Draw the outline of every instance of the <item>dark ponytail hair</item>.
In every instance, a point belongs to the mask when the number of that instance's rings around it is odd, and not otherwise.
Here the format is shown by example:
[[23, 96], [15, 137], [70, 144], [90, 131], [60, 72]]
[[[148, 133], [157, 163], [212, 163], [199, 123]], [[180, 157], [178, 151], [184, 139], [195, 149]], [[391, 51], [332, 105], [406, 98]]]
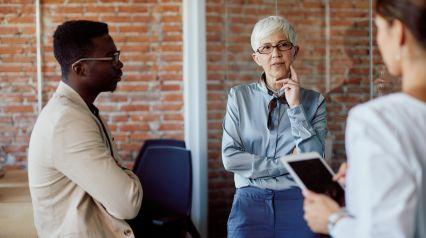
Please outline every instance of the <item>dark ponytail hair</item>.
[[408, 29], [423, 48], [426, 49], [426, 0], [376, 0], [376, 12], [381, 16], [385, 18], [388, 22], [392, 23], [393, 20], [397, 19], [403, 23]]

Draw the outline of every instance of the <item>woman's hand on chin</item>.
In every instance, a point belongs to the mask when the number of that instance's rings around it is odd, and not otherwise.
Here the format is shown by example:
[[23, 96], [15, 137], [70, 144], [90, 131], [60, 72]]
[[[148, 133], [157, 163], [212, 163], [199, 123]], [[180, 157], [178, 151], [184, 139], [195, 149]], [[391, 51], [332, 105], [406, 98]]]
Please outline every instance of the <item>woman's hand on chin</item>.
[[284, 89], [285, 97], [291, 109], [300, 105], [300, 86], [297, 74], [292, 66], [290, 66], [290, 73], [291, 71], [290, 78], [289, 78], [278, 80], [276, 81], [276, 85], [281, 88], [280, 91]]

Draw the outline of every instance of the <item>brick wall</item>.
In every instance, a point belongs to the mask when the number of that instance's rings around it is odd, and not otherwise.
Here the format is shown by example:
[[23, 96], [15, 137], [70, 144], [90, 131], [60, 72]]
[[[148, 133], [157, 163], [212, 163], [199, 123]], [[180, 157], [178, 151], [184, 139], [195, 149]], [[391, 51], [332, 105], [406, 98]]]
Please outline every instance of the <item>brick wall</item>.
[[[122, 54], [124, 76], [115, 93], [103, 93], [96, 102], [107, 121], [118, 145], [120, 155], [130, 166], [144, 139], [165, 137], [183, 139], [182, 29], [181, 1], [165, 0], [124, 1], [120, 0], [98, 1], [81, 1], [47, 0], [42, 2], [42, 32], [43, 68], [43, 105], [47, 102], [56, 88], [60, 79], [60, 68], [53, 56], [52, 35], [57, 26], [66, 20], [77, 19], [87, 19], [108, 22], [110, 33]], [[26, 163], [26, 154], [29, 136], [37, 114], [37, 98], [35, 16], [34, 1], [15, 1], [0, 2], [1, 21], [0, 52], [1, 73], [0, 90], [0, 144], [9, 157], [7, 162], [19, 167], [24, 167]]]
[[36, 83], [36, 45], [34, 17], [35, 19], [34, 6], [33, 1], [10, 1], [8, 4], [6, 0], [0, 3], [0, 75], [0, 151], [4, 153], [9, 162], [15, 166], [24, 166], [26, 163], [26, 154], [29, 136], [36, 117], [37, 106], [36, 105], [37, 94]]

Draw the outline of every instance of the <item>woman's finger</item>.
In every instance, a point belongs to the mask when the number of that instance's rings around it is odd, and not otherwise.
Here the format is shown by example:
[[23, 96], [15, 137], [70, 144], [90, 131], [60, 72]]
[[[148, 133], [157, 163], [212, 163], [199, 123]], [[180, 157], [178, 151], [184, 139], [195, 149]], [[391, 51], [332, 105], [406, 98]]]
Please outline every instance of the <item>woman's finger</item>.
[[279, 86], [285, 84], [283, 83], [288, 83], [289, 81], [289, 79], [280, 79], [282, 80], [277, 80], [275, 83], [276, 86]]
[[297, 87], [299, 87], [299, 84], [291, 82], [287, 82], [289, 83], [285, 83], [281, 86], [287, 85], [291, 85]]
[[347, 168], [347, 164], [346, 162], [342, 164], [339, 169], [337, 173], [333, 178], [334, 180], [338, 180], [338, 179], [346, 176]]
[[276, 84], [281, 83], [287, 83], [292, 82], [298, 84], [299, 84], [299, 82], [295, 80], [288, 78], [284, 79], [281, 79], [276, 81]]
[[287, 90], [290, 89], [295, 89], [299, 86], [296, 84], [292, 84], [288, 83], [286, 84], [282, 84], [284, 85], [280, 88], [283, 89]]
[[333, 180], [336, 181], [343, 186], [345, 186], [346, 182], [347, 165], [347, 163], [343, 163], [339, 169], [338, 173], [333, 177]]

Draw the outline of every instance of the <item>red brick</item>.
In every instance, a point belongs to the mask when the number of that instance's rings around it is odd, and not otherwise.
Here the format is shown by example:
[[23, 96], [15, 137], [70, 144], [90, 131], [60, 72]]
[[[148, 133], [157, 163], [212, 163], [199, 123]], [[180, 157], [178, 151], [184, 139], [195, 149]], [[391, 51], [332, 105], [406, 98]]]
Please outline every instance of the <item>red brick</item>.
[[167, 114], [165, 115], [164, 116], [164, 120], [167, 121], [183, 121], [183, 117], [182, 114]]
[[128, 85], [120, 85], [118, 89], [119, 91], [130, 92], [143, 92], [148, 90], [148, 85], [132, 85], [126, 84]]
[[182, 46], [177, 44], [164, 44], [160, 45], [157, 49], [158, 51], [167, 52], [178, 52], [182, 51]]
[[124, 132], [131, 131], [129, 132], [142, 131], [148, 131], [149, 129], [148, 125], [146, 124], [127, 124], [125, 125], [119, 126], [119, 130]]
[[13, 106], [6, 106], [3, 108], [3, 112], [8, 113], [21, 113], [34, 112], [34, 106], [30, 105], [15, 105]]
[[179, 85], [161, 85], [160, 88], [161, 91], [178, 91], [182, 90], [181, 86]]
[[157, 5], [154, 10], [155, 11], [163, 13], [168, 12], [179, 13], [180, 11], [181, 10], [179, 5]]
[[182, 62], [183, 58], [182, 59], [182, 55], [181, 53], [177, 54], [173, 53], [166, 53], [168, 54], [164, 54], [160, 55], [160, 59], [165, 62]]
[[142, 74], [138, 75], [125, 75], [124, 77], [126, 81], [152, 81], [156, 79], [156, 76], [152, 74]]
[[137, 6], [132, 5], [134, 6], [119, 6], [118, 8], [118, 12], [123, 13], [146, 13], [148, 12], [148, 8], [146, 5], [144, 6], [139, 5]]
[[130, 120], [134, 122], [143, 121], [148, 122], [155, 121], [159, 121], [161, 119], [161, 115], [159, 114], [153, 114], [153, 112], [150, 112], [150, 114], [143, 115], [137, 114], [139, 115], [131, 115]]
[[162, 100], [166, 102], [173, 101], [179, 102], [183, 100], [182, 99], [183, 95], [180, 93], [178, 94], [167, 94], [163, 95]]
[[115, 6], [107, 5], [101, 5], [89, 4], [85, 4], [84, 8], [86, 12], [95, 13], [112, 13], [116, 12], [116, 8]]
[[137, 111], [147, 111], [149, 110], [149, 106], [147, 105], [125, 105], [121, 107], [121, 110], [124, 111], [132, 112]]
[[167, 16], [162, 16], [161, 21], [163, 23], [181, 23], [182, 21], [182, 16], [178, 15], [179, 16], [169, 16], [165, 15]]
[[162, 31], [167, 32], [181, 32], [182, 30], [182, 26], [180, 25], [162, 25], [161, 28]]
[[120, 32], [123, 33], [129, 32], [136, 33], [143, 33], [148, 32], [148, 27], [146, 26], [120, 26], [118, 27]]
[[183, 105], [179, 103], [180, 104], [172, 104], [158, 105], [153, 107], [153, 108], [156, 112], [157, 110], [160, 111], [179, 111], [183, 109]]
[[167, 124], [162, 124], [159, 129], [163, 131], [170, 131], [183, 130], [183, 125], [180, 123], [165, 123]]

